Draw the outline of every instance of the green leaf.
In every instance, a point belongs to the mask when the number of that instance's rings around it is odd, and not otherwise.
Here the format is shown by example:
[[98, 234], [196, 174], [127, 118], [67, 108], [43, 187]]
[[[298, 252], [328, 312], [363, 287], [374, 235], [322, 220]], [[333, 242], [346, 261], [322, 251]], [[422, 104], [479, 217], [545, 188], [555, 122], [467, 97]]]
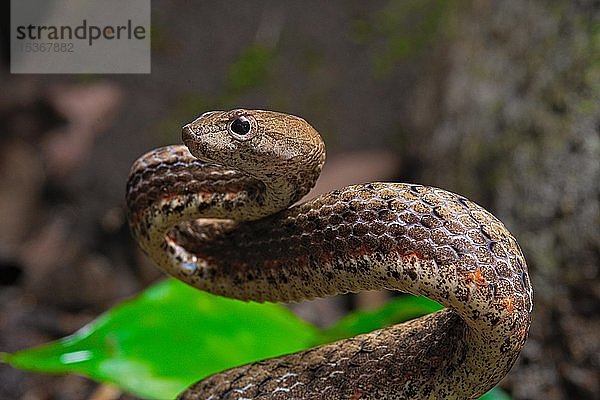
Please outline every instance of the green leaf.
[[[145, 398], [154, 399], [172, 398], [191, 384], [214, 373], [251, 362], [301, 350], [408, 320], [442, 308], [439, 304], [422, 297], [402, 296], [394, 299], [376, 311], [359, 311], [350, 314], [331, 327], [322, 331], [299, 319], [285, 307], [271, 303], [260, 304], [229, 299], [199, 291], [175, 280], [169, 279], [150, 288], [134, 299], [120, 304], [74, 334], [49, 344], [11, 354], [0, 354], [0, 359], [18, 368], [45, 373], [77, 373], [88, 376], [98, 381], [112, 383], [125, 390]], [[495, 388], [482, 398], [486, 400], [508, 400], [508, 395]]]
[[316, 343], [317, 329], [311, 325], [299, 319], [285, 307], [274, 304], [248, 303], [216, 296], [194, 289], [174, 280], [167, 280], [147, 290], [136, 298], [121, 304], [69, 337], [35, 348], [11, 354], [4, 354], [4, 360], [15, 367], [32, 371], [52, 373], [76, 372], [103, 382], [111, 382], [128, 391], [146, 398], [172, 398], [187, 386], [208, 375], [239, 365], [304, 349]]
[[424, 297], [416, 297], [409, 295], [403, 295], [389, 301], [382, 307], [374, 311], [357, 311], [349, 314], [333, 326], [321, 332], [319, 336], [319, 343], [327, 343], [369, 332], [379, 328], [410, 320], [444, 308], [439, 303]]
[[495, 387], [489, 391], [484, 395], [480, 397], [480, 400], [511, 400], [511, 397], [499, 387]]

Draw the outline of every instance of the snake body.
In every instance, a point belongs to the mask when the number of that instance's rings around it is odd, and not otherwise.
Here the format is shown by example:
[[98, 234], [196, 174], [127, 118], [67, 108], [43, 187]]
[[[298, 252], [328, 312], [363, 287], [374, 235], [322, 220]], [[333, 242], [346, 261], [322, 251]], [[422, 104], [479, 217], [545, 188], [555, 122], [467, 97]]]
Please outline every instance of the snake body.
[[484, 209], [463, 197], [438, 188], [402, 183], [372, 183], [348, 186], [292, 207], [314, 185], [325, 159], [324, 145], [317, 131], [301, 118], [271, 111], [237, 109], [205, 113], [182, 129], [184, 145], [166, 146], [147, 153], [133, 164], [127, 187], [129, 223], [140, 246], [165, 272], [201, 290], [244, 300], [287, 302], [358, 291], [385, 288], [427, 296], [448, 308], [415, 320], [306, 351], [242, 366], [210, 376], [185, 390], [180, 399], [410, 399], [475, 398], [490, 389], [509, 371], [525, 342], [530, 323], [532, 292], [525, 261], [517, 242], [500, 221]]

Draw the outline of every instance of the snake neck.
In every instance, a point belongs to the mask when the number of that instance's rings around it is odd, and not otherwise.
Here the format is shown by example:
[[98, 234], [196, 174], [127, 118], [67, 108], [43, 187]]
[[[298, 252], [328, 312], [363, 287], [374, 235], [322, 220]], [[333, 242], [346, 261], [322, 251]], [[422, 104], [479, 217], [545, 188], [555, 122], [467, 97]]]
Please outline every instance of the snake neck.
[[300, 174], [266, 174], [259, 179], [236, 170], [200, 161], [193, 156], [185, 146], [166, 146], [149, 152], [138, 159], [132, 167], [127, 185], [128, 218], [132, 232], [143, 250], [171, 275], [182, 278], [182, 274], [189, 271], [189, 266], [201, 261], [175, 238], [179, 233], [189, 231], [194, 227], [206, 231], [201, 235], [206, 238], [221, 236], [227, 227], [234, 226], [234, 222], [254, 221], [276, 213], [287, 208], [307, 193], [313, 185], [305, 183], [315, 181], [319, 171], [315, 171], [313, 178]]

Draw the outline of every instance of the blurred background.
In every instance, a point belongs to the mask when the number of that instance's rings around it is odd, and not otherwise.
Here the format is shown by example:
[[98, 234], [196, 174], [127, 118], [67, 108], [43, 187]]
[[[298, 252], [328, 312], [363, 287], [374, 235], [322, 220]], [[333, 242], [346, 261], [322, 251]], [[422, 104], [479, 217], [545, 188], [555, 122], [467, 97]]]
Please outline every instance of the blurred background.
[[[596, 1], [465, 1], [403, 0], [303, 2], [255, 1], [198, 2], [152, 1], [152, 73], [147, 75], [10, 75], [8, 6], [3, 6], [0, 108], [0, 350], [13, 351], [68, 335], [107, 309], [164, 277], [135, 246], [125, 222], [124, 191], [129, 168], [138, 155], [160, 145], [180, 142], [180, 127], [205, 111], [240, 107], [272, 109], [302, 116], [322, 133], [328, 148], [328, 162], [317, 191], [374, 180], [391, 180], [434, 185], [465, 195], [495, 213], [519, 240], [527, 259], [534, 288], [535, 309], [529, 339], [515, 367], [501, 385], [516, 399], [600, 399], [600, 3]], [[132, 399], [78, 376], [41, 376], [0, 365], [0, 399]], [[353, 307], [373, 307], [386, 299], [387, 293], [370, 293], [302, 304], [294, 307], [303, 317], [325, 326]]]

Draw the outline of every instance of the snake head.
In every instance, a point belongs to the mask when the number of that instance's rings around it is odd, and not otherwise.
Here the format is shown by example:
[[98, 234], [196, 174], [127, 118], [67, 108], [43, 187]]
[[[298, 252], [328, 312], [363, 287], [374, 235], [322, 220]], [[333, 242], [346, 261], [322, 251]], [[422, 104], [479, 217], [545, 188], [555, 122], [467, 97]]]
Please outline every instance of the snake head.
[[325, 156], [324, 144], [318, 132], [302, 118], [277, 112], [260, 110], [235, 109], [228, 111], [215, 111], [207, 112], [182, 128], [182, 137], [185, 144], [193, 155], [203, 161], [218, 164], [244, 172], [270, 186], [290, 186], [290, 196], [296, 201], [310, 190], [316, 181], [323, 165]]

